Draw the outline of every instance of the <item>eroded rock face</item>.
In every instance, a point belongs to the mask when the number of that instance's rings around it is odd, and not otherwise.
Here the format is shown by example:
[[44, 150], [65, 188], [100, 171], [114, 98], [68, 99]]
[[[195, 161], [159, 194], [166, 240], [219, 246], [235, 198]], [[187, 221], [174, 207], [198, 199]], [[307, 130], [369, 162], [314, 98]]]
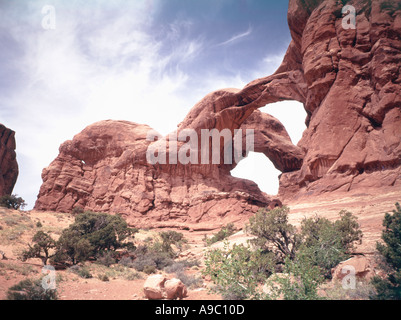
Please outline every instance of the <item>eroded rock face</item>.
[[11, 195], [18, 176], [18, 164], [16, 158], [16, 151], [15, 132], [5, 127], [4, 125], [0, 124], [0, 196], [7, 195]]
[[[356, 8], [356, 29], [343, 28], [342, 2], [334, 0], [316, 1], [290, 0], [288, 19], [293, 40], [279, 69], [272, 75], [253, 81], [242, 89], [226, 89], [212, 92], [194, 106], [177, 128], [178, 135], [189, 129], [200, 135], [206, 129], [229, 130], [233, 135], [237, 129], [255, 129], [255, 151], [264, 153], [282, 173], [280, 177], [280, 199], [286, 200], [335, 192], [365, 191], [372, 187], [377, 192], [383, 188], [399, 190], [401, 183], [401, 79], [400, 72], [401, 50], [401, 7], [394, 1], [368, 1], [356, 0], [346, 2]], [[103, 121], [90, 126], [60, 147], [60, 154], [42, 174], [43, 183], [34, 209], [70, 212], [76, 205], [88, 210], [122, 213], [130, 223], [140, 226], [148, 225], [202, 228], [214, 228], [228, 222], [245, 220], [260, 207], [280, 205], [279, 201], [261, 192], [254, 182], [231, 177], [230, 172], [237, 163], [213, 164], [184, 164], [168, 161], [164, 164], [150, 164], [146, 157], [146, 149], [170, 143], [173, 138], [169, 135], [155, 142], [146, 139], [151, 127], [122, 121]], [[279, 121], [256, 110], [268, 104], [284, 100], [296, 100], [302, 102], [308, 115], [306, 121], [307, 129], [297, 147], [293, 145], [285, 129]], [[223, 143], [220, 148], [221, 161], [225, 153]], [[184, 146], [186, 142], [177, 142], [177, 148]]]
[[280, 71], [288, 69], [298, 69], [303, 73], [307, 89], [306, 99], [302, 100], [308, 113], [308, 127], [299, 145], [306, 153], [301, 170], [282, 174], [280, 181], [280, 196], [284, 199], [318, 195], [327, 192], [365, 191], [371, 188], [377, 192], [382, 188], [401, 189], [401, 80], [400, 70], [401, 52], [401, 8], [398, 1], [347, 1], [356, 8], [356, 29], [344, 29], [342, 25], [342, 3], [334, 0], [318, 1], [306, 7], [302, 1], [294, 0], [290, 3], [288, 18], [293, 40], [286, 57], [290, 62], [284, 62]]
[[[147, 139], [149, 132], [155, 132], [150, 127], [124, 121], [101, 121], [88, 127], [70, 141], [61, 144], [59, 156], [42, 173], [43, 183], [34, 209], [64, 212], [70, 212], [77, 206], [89, 210], [122, 214], [130, 224], [137, 226], [180, 227], [184, 228], [211, 229], [226, 223], [240, 221], [249, 217], [261, 207], [282, 205], [279, 201], [261, 192], [254, 182], [231, 177], [229, 169], [236, 165], [188, 164], [174, 164], [150, 165], [146, 157], [148, 146], [161, 142], [153, 142]], [[283, 126], [270, 115], [266, 119], [274, 129], [265, 140], [273, 145], [282, 140], [290, 147], [288, 151], [282, 146], [277, 152], [282, 151], [287, 157], [293, 153], [299, 156], [299, 150], [291, 144], [289, 137]], [[258, 123], [266, 125], [262, 118], [254, 117], [248, 126], [257, 127]], [[262, 150], [264, 146], [262, 137], [259, 137], [257, 146]]]

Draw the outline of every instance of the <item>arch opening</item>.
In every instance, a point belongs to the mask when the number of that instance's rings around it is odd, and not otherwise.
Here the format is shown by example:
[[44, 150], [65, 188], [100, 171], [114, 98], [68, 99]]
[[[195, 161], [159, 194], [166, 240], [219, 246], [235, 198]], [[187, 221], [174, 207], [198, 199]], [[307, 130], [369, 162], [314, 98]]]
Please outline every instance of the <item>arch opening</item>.
[[[273, 195], [278, 194], [279, 186], [279, 176], [281, 172], [275, 168], [272, 162], [262, 153], [250, 152], [247, 158], [243, 159], [231, 172], [232, 176], [253, 181], [258, 185], [260, 190], [268, 194]], [[290, 137], [293, 144], [296, 146], [301, 139], [306, 128], [305, 121], [307, 114], [302, 103], [295, 101], [284, 101], [271, 104], [259, 109], [261, 111], [269, 114], [278, 119], [285, 127]]]

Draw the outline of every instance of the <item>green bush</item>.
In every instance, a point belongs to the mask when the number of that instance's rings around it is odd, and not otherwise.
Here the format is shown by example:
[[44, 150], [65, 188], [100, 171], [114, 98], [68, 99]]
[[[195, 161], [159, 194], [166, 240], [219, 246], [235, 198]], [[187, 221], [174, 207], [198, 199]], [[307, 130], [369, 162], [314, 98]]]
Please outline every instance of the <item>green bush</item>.
[[191, 275], [186, 274], [184, 271], [180, 271], [175, 274], [176, 278], [177, 278], [183, 282], [187, 288], [193, 289], [202, 287], [203, 283], [203, 282], [202, 278], [197, 276]]
[[[271, 299], [275, 298], [294, 299], [318, 299], [317, 289], [325, 277], [329, 277], [331, 269], [348, 257], [352, 250], [354, 243], [361, 240], [362, 235], [356, 218], [349, 212], [344, 211], [340, 212], [340, 219], [334, 222], [318, 217], [303, 220], [299, 231], [288, 222], [289, 208], [283, 207], [269, 211], [266, 209], [260, 210], [250, 219], [246, 229], [247, 233], [256, 237], [249, 241], [254, 247], [235, 246], [231, 250], [226, 242], [223, 250], [213, 250], [208, 252], [205, 257], [206, 268], [204, 274], [210, 276], [212, 281], [217, 285], [216, 290], [228, 299], [258, 299], [262, 298]], [[264, 294], [260, 291], [260, 287], [266, 280], [270, 279], [269, 294]]]
[[16, 195], [5, 195], [1, 197], [0, 198], [0, 206], [3, 207], [16, 210], [22, 209], [27, 205], [25, 202], [25, 200], [20, 197], [19, 197]]
[[310, 259], [306, 256], [302, 254], [298, 254], [294, 260], [291, 260], [287, 257], [285, 261], [284, 269], [282, 274], [276, 277], [272, 276], [267, 283], [267, 287], [270, 292], [270, 297], [275, 299], [280, 298], [287, 300], [316, 300], [320, 299], [318, 292], [319, 285], [322, 284], [324, 279], [318, 267], [312, 264]]
[[97, 257], [96, 260], [97, 263], [103, 265], [107, 267], [109, 267], [117, 262], [114, 252], [110, 251], [102, 251], [104, 252], [100, 252]]
[[236, 231], [236, 230], [233, 223], [230, 223], [223, 227], [222, 227], [220, 231], [219, 231], [209, 239], [205, 236], [205, 238], [204, 240], [207, 246], [213, 245], [212, 244], [223, 240], [234, 234]]
[[83, 208], [80, 206], [75, 206], [72, 210], [72, 214], [75, 215], [81, 214], [85, 212]]
[[384, 268], [386, 268], [388, 274], [386, 278], [375, 277], [372, 279], [372, 283], [376, 290], [376, 294], [372, 295], [370, 299], [385, 300], [401, 300], [401, 207], [399, 203], [395, 203], [396, 209], [393, 210], [393, 214], [386, 213], [383, 222], [384, 229], [382, 232], [382, 237], [383, 243], [377, 243], [377, 249], [384, 261]]
[[70, 225], [68, 229], [64, 229], [58, 241], [57, 248], [57, 253], [53, 260], [56, 262], [63, 262], [70, 261], [74, 264], [99, 256], [104, 252], [109, 251], [114, 251], [120, 248], [126, 247], [130, 245], [133, 246], [130, 242], [126, 243], [125, 240], [134, 233], [134, 230], [129, 228], [125, 220], [120, 215], [112, 215], [104, 213], [84, 212], [76, 216], [74, 223]]
[[51, 289], [47, 289], [47, 290], [42, 287], [42, 283], [41, 279], [37, 280], [26, 279], [21, 281], [17, 284], [9, 288], [7, 292], [7, 300], [57, 300], [58, 298], [56, 290]]
[[91, 273], [89, 268], [85, 266], [73, 265], [75, 266], [70, 267], [69, 270], [74, 273], [76, 274], [80, 277], [85, 279], [89, 279], [93, 277]]
[[283, 207], [281, 208], [276, 208], [270, 211], [267, 209], [261, 209], [254, 216], [250, 218], [249, 223], [246, 227], [246, 231], [247, 233], [255, 236], [256, 238], [250, 241], [257, 247], [260, 248], [265, 252], [272, 252], [276, 257], [278, 262], [282, 264], [286, 258], [294, 259], [297, 250], [300, 244], [300, 236], [297, 234], [296, 229], [293, 225], [289, 224], [288, 219], [289, 207]]
[[234, 245], [231, 249], [226, 241], [223, 250], [217, 249], [211, 250], [206, 253], [205, 260], [205, 264], [206, 268], [203, 272], [204, 275], [210, 276], [211, 280], [217, 285], [215, 290], [221, 294], [224, 299], [231, 300], [260, 299], [263, 295], [259, 287], [267, 278], [267, 273], [260, 270], [273, 270], [275, 262], [270, 259], [262, 259], [263, 254], [261, 250], [254, 251], [243, 245]]
[[133, 263], [133, 267], [138, 271], [143, 271], [143, 273], [145, 269], [154, 268], [160, 270], [162, 270], [174, 262], [170, 255], [168, 253], [161, 251], [150, 250], [143, 253], [143, 252], [137, 255]]
[[34, 236], [32, 240], [34, 244], [33, 246], [29, 244], [29, 249], [22, 252], [21, 260], [24, 261], [31, 258], [38, 258], [42, 260], [43, 265], [46, 265], [49, 258], [55, 257], [55, 253], [50, 252], [56, 248], [56, 242], [51, 236], [46, 233], [42, 231], [38, 231]]
[[167, 272], [168, 273], [174, 273], [183, 272], [185, 269], [190, 268], [195, 266], [199, 267], [200, 265], [200, 261], [196, 260], [180, 260], [182, 261], [177, 261], [172, 264], [173, 265], [168, 266], [163, 270]]
[[[176, 256], [176, 254], [171, 246], [174, 245], [179, 248], [181, 248], [183, 244], [187, 242], [182, 233], [179, 233], [175, 231], [165, 231], [167, 232], [163, 232], [159, 233], [160, 236], [162, 240], [161, 247], [156, 251], [162, 251], [169, 254], [172, 258]], [[156, 243], [155, 245], [157, 246], [160, 244]]]
[[322, 274], [327, 278], [331, 278], [331, 270], [342, 261], [347, 260], [350, 256], [351, 251], [355, 242], [360, 242], [362, 237], [362, 233], [359, 228], [356, 218], [349, 212], [341, 211], [339, 220], [332, 222], [325, 218], [317, 217], [302, 220], [301, 226], [301, 244], [298, 249], [311, 260], [312, 265], [317, 266], [321, 269]]

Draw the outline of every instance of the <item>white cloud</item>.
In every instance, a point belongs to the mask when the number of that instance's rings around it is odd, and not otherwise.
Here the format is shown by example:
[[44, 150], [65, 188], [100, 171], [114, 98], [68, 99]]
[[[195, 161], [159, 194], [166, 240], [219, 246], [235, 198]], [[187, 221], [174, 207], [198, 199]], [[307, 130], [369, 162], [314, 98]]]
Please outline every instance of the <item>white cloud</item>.
[[252, 33], [252, 28], [250, 25], [247, 30], [244, 32], [237, 34], [233, 36], [229, 39], [219, 44], [218, 45], [218, 46], [222, 46], [231, 44], [239, 40], [240, 39], [244, 38], [248, 36]]
[[[57, 14], [56, 30], [45, 30], [36, 28], [32, 25], [35, 18], [40, 18], [32, 8], [25, 13], [30, 24], [23, 27], [11, 24], [10, 34], [24, 49], [26, 53], [18, 62], [21, 69], [25, 76], [23, 85], [18, 88], [19, 92], [10, 97], [6, 104], [13, 109], [13, 116], [7, 119], [7, 125], [17, 132], [17, 152], [20, 168], [20, 175], [14, 191], [24, 197], [32, 208], [41, 183], [40, 173], [57, 155], [60, 144], [94, 122], [106, 119], [122, 119], [147, 124], [164, 133], [172, 131], [184, 115], [183, 111], [191, 98], [189, 94], [185, 100], [179, 93], [186, 84], [188, 76], [177, 67], [166, 73], [164, 69], [169, 65], [183, 59], [190, 59], [200, 49], [201, 43], [185, 43], [169, 55], [160, 55], [161, 44], [152, 38], [145, 30], [141, 11], [130, 10], [113, 21], [98, 12], [89, 25], [82, 26], [82, 21], [86, 21], [90, 18], [85, 10], [69, 12], [66, 6], [56, 6]], [[99, 20], [103, 23], [100, 27], [91, 29]], [[29, 33], [29, 37], [24, 36], [26, 30], [37, 30]]]

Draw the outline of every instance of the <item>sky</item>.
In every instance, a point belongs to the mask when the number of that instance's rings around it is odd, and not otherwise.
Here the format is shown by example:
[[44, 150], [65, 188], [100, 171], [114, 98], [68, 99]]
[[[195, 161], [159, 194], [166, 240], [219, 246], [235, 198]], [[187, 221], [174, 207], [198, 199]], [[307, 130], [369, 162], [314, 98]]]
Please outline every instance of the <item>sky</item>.
[[[210, 92], [224, 88], [241, 88], [251, 81], [274, 73], [280, 64], [291, 39], [287, 23], [288, 0], [144, 0], [118, 1], [100, 0], [0, 0], [0, 123], [16, 131], [17, 157], [20, 173], [13, 192], [26, 200], [28, 210], [34, 206], [42, 182], [40, 173], [57, 157], [59, 147], [65, 140], [70, 140], [87, 126], [102, 119], [125, 120], [148, 125], [164, 135], [173, 131], [195, 104]], [[269, 194], [277, 194], [279, 173], [264, 155], [252, 153], [232, 171], [232, 175], [255, 181], [261, 189]], [[293, 102], [282, 102], [269, 105], [261, 109], [279, 119], [285, 125], [295, 145], [301, 137], [306, 115], [301, 103]]]

